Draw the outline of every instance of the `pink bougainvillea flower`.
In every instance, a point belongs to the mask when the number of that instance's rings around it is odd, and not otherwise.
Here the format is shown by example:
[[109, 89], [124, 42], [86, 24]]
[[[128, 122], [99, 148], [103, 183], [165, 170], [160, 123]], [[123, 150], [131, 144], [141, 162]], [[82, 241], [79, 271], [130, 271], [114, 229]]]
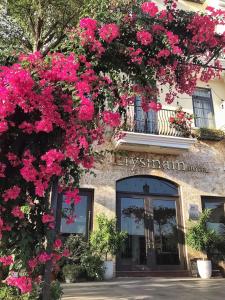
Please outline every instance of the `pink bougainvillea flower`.
[[37, 258], [33, 258], [33, 259], [28, 260], [28, 265], [32, 271], [35, 269], [38, 264], [38, 262]]
[[142, 49], [140, 48], [136, 49], [136, 51], [133, 47], [129, 47], [128, 50], [129, 54], [131, 58], [131, 62], [134, 63], [136, 63], [140, 65], [142, 63], [143, 59], [143, 55], [144, 53]]
[[20, 187], [15, 185], [14, 187], [13, 185], [13, 187], [6, 190], [5, 191], [2, 196], [3, 196], [4, 201], [7, 202], [9, 200], [13, 200], [17, 199], [21, 191], [21, 188]]
[[108, 43], [110, 43], [121, 35], [120, 34], [119, 28], [116, 24], [112, 23], [113, 24], [107, 24], [100, 28], [99, 33], [99, 37], [100, 35], [101, 39]]
[[28, 134], [31, 134], [35, 129], [34, 125], [28, 122], [24, 121], [25, 122], [22, 122], [19, 126], [20, 129], [24, 132]]
[[141, 6], [141, 10], [142, 8], [143, 13], [145, 13], [152, 17], [156, 17], [155, 16], [158, 12], [159, 11], [157, 6], [154, 2], [148, 1], [150, 2], [144, 2]]
[[56, 239], [54, 243], [54, 247], [53, 245], [54, 249], [60, 249], [62, 246], [62, 241], [60, 239]]
[[87, 18], [89, 17], [81, 19], [79, 24], [81, 28], [89, 29], [94, 31], [95, 30], [97, 29], [97, 21], [91, 18]]
[[156, 102], [152, 101], [149, 103], [149, 108], [157, 112], [158, 111], [162, 109], [162, 107], [161, 103]]
[[141, 31], [137, 32], [137, 38], [138, 42], [142, 43], [141, 44], [146, 46], [151, 44], [153, 42], [153, 38], [151, 34], [152, 33], [150, 33], [147, 31]]
[[42, 56], [42, 55], [39, 51], [35, 51], [37, 52], [26, 54], [20, 54], [19, 57], [19, 61], [27, 61], [31, 63], [36, 63], [36, 62], [41, 60]]
[[1, 121], [0, 124], [0, 134], [1, 134], [7, 131], [8, 129], [8, 122], [6, 121]]
[[19, 206], [15, 206], [12, 210], [11, 212], [13, 216], [18, 217], [20, 219], [24, 219], [24, 213], [22, 212], [20, 207]]
[[48, 254], [47, 252], [43, 252], [39, 254], [37, 258], [39, 262], [43, 264], [44, 263], [45, 263], [50, 260], [51, 260], [52, 256], [52, 254]]
[[38, 175], [38, 171], [34, 168], [32, 164], [26, 164], [25, 166], [20, 169], [20, 173], [24, 179], [28, 182], [34, 182], [36, 179]]
[[7, 154], [7, 158], [12, 166], [15, 167], [19, 166], [21, 162], [20, 161], [20, 160], [17, 155], [11, 152], [8, 152]]
[[84, 121], [91, 121], [93, 119], [94, 111], [94, 105], [92, 101], [87, 98], [83, 98], [81, 102], [81, 104], [79, 108], [78, 115], [79, 120]]
[[120, 114], [117, 112], [104, 111], [103, 114], [103, 121], [108, 125], [112, 127], [116, 127], [119, 126], [121, 120], [120, 118]]
[[82, 163], [83, 167], [87, 169], [89, 169], [93, 168], [94, 164], [94, 157], [92, 156], [87, 156], [83, 159]]
[[32, 282], [31, 278], [24, 276], [20, 276], [22, 277], [9, 277], [6, 279], [6, 283], [11, 286], [13, 286], [19, 288], [22, 294], [28, 293], [32, 291]]
[[158, 58], [164, 57], [167, 58], [171, 53], [168, 49], [163, 49], [159, 51], [157, 55], [157, 59]]
[[55, 161], [60, 162], [64, 159], [64, 155], [60, 150], [54, 149], [52, 149], [48, 151], [43, 155], [42, 154], [41, 159], [45, 161], [47, 166], [52, 166]]
[[4, 178], [6, 176], [5, 173], [6, 165], [4, 163], [0, 163], [0, 178]]
[[75, 190], [67, 190], [64, 194], [65, 200], [64, 200], [67, 205], [68, 203], [68, 205], [72, 203], [77, 204], [80, 200], [79, 191], [78, 189], [73, 189]]
[[35, 124], [36, 132], [42, 132], [40, 131], [48, 133], [52, 131], [53, 129], [53, 125], [51, 121], [47, 119], [43, 119], [41, 120], [36, 122]]
[[62, 253], [62, 256], [67, 257], [71, 256], [70, 255], [70, 253], [69, 249], [64, 249]]
[[42, 221], [44, 224], [47, 223], [54, 222], [55, 220], [54, 216], [49, 214], [44, 213], [42, 217]]
[[14, 260], [12, 256], [11, 255], [9, 256], [0, 257], [0, 264], [1, 262], [3, 266], [9, 266], [13, 264], [14, 262]]

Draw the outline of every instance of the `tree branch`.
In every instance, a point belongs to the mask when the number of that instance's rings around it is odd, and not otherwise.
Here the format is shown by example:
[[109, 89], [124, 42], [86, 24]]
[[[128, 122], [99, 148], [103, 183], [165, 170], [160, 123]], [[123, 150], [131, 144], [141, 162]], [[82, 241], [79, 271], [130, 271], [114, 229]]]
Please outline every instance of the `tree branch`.
[[47, 47], [42, 53], [43, 56], [46, 56], [48, 52], [52, 49], [53, 49], [65, 38], [65, 34], [63, 33], [55, 40], [57, 41], [55, 41], [49, 45]]

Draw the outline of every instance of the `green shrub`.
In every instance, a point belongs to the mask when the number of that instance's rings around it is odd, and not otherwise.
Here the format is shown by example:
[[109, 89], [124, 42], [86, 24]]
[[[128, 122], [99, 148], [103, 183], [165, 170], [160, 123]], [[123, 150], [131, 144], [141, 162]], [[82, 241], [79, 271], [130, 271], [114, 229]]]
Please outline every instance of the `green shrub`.
[[103, 278], [103, 270], [104, 272], [103, 266], [103, 262], [100, 257], [101, 256], [90, 254], [92, 253], [87, 253], [81, 257], [81, 266], [84, 271], [85, 271], [87, 278], [87, 279], [94, 280], [102, 280]]
[[64, 279], [68, 279], [71, 282], [75, 282], [78, 277], [79, 277], [80, 273], [80, 266], [75, 264], [67, 264], [63, 266], [62, 270], [64, 278]]
[[91, 252], [89, 244], [83, 236], [74, 235], [70, 235], [66, 240], [65, 245], [70, 251], [70, 255], [64, 262], [62, 269], [62, 279], [68, 278], [72, 282], [78, 281], [82, 279], [93, 280], [101, 280], [103, 277], [103, 262], [99, 256], [95, 253]]
[[59, 300], [61, 299], [63, 294], [63, 290], [61, 286], [60, 285], [59, 281], [53, 281], [51, 284], [51, 300]]
[[193, 249], [199, 251], [200, 251], [205, 254], [209, 257], [210, 250], [211, 250], [216, 247], [215, 246], [216, 242], [218, 239], [218, 235], [215, 231], [208, 228], [207, 223], [209, 219], [211, 212], [212, 211], [207, 209], [203, 211], [203, 212], [200, 216], [199, 220], [194, 223], [189, 229], [186, 235], [186, 241], [189, 246]]
[[84, 236], [80, 235], [72, 235], [72, 234], [66, 239], [65, 243], [65, 247], [69, 249], [70, 254], [69, 259], [73, 261], [74, 262], [78, 262], [80, 259], [82, 255], [86, 250], [88, 248], [88, 244]]
[[[19, 294], [18, 288], [17, 290], [16, 288], [6, 285], [0, 285], [0, 300], [38, 300], [39, 298], [37, 291], [38, 290], [34, 290], [32, 293], [26, 294]], [[55, 300], [61, 299], [59, 298], [52, 298]]]
[[198, 139], [203, 140], [211, 140], [218, 141], [222, 140], [225, 136], [225, 132], [222, 130], [217, 129], [203, 128], [198, 128], [200, 129], [196, 129], [194, 134]]
[[109, 219], [103, 214], [102, 214], [98, 216], [97, 217], [97, 222], [98, 228], [94, 231], [91, 233], [90, 240], [91, 249], [95, 252], [101, 256], [105, 256], [106, 261], [109, 254], [112, 256], [117, 254], [121, 249], [127, 236], [127, 232], [121, 232], [117, 231], [116, 220], [115, 218]]

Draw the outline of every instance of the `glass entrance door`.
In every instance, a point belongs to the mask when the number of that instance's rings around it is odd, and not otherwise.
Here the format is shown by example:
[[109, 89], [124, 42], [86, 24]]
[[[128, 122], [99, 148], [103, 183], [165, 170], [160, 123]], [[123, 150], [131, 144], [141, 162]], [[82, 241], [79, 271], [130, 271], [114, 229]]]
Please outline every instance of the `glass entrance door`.
[[153, 244], [155, 255], [155, 264], [158, 266], [176, 266], [180, 264], [179, 254], [179, 250], [178, 246], [179, 244], [178, 235], [178, 231], [176, 209], [176, 200], [168, 199], [152, 199], [151, 203], [153, 208], [153, 225], [154, 223], [153, 230]]
[[169, 269], [178, 268], [181, 264], [180, 260], [179, 241], [177, 214], [177, 199], [170, 197], [156, 197], [144, 196], [142, 197], [133, 195], [129, 196], [120, 195], [118, 198], [118, 223], [120, 230], [126, 231], [128, 235], [125, 245], [118, 259], [118, 265], [120, 270], [146, 270]]
[[128, 235], [124, 248], [121, 254], [120, 261], [121, 265], [127, 269], [132, 269], [136, 267], [146, 265], [147, 260], [146, 251], [146, 242], [145, 232], [146, 230], [144, 213], [145, 215], [145, 199], [141, 197], [120, 197], [120, 227], [121, 231], [127, 231]]

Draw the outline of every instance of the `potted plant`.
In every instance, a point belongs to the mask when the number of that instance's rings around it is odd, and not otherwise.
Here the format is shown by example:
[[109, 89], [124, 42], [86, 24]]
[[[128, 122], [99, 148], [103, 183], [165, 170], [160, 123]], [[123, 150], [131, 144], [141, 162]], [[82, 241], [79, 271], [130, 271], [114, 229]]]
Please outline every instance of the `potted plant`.
[[65, 279], [66, 284], [67, 283], [71, 283], [75, 281], [77, 270], [76, 265], [72, 264], [68, 264], [64, 265], [62, 269], [63, 275]]
[[218, 236], [216, 232], [208, 227], [207, 225], [211, 212], [212, 211], [207, 209], [203, 211], [200, 216], [198, 221], [195, 221], [195, 222], [189, 229], [186, 235], [186, 240], [188, 245], [193, 249], [202, 253], [203, 254], [203, 258], [197, 260], [197, 266], [199, 274], [201, 278], [208, 279], [211, 277], [212, 273], [212, 264], [210, 259], [209, 258], [210, 249], [214, 248]]
[[118, 232], [116, 226], [116, 218], [108, 219], [104, 214], [100, 214], [102, 215], [97, 216], [97, 229], [91, 233], [90, 239], [90, 243], [91, 249], [103, 257], [104, 261], [104, 274], [103, 276], [105, 280], [113, 279], [113, 264], [112, 257], [118, 253], [121, 249], [128, 233], [124, 232]]

